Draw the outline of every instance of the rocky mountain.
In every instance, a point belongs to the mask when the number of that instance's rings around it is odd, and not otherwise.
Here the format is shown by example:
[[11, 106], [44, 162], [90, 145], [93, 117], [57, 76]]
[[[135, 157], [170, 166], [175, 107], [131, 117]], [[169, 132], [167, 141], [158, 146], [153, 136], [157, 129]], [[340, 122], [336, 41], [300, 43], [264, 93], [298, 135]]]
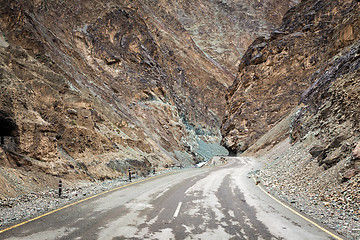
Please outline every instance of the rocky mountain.
[[[268, 36], [270, 32], [280, 25], [283, 15], [289, 8], [297, 3], [297, 0], [286, 0], [281, 2], [272, 0], [263, 1], [253, 0], [230, 0], [225, 1], [221, 0], [200, 0], [198, 1], [158, 1], [156, 8], [158, 12], [169, 14], [176, 17], [184, 27], [188, 31], [199, 48], [212, 59], [213, 59], [223, 67], [233, 73], [236, 71], [238, 63], [248, 47], [255, 38], [261, 36]], [[147, 0], [145, 3], [149, 5], [154, 4]]]
[[[227, 101], [226, 115], [222, 124], [223, 144], [234, 154], [257, 154], [267, 161], [268, 167], [258, 173], [263, 184], [276, 195], [337, 231], [351, 239], [358, 239], [360, 199], [360, 152], [359, 109], [360, 97], [360, 2], [355, 0], [339, 1], [304, 0], [287, 12], [280, 27], [271, 33], [269, 38], [257, 38], [251, 45], [242, 58], [236, 79], [226, 95]], [[297, 199], [304, 199], [305, 204], [300, 204]]]
[[[236, 79], [227, 94], [227, 112], [222, 124], [223, 143], [232, 152], [243, 152], [265, 133], [275, 126], [278, 122], [290, 113], [299, 103], [302, 98], [304, 103], [314, 94], [312, 89], [319, 86], [319, 79], [331, 70], [335, 60], [349, 52], [353, 51], [357, 47], [352, 45], [358, 41], [358, 30], [357, 21], [358, 5], [357, 1], [303, 1], [298, 5], [292, 8], [287, 12], [279, 29], [272, 32], [269, 38], [261, 37], [256, 39], [248, 49], [241, 61]], [[307, 90], [312, 84], [315, 84], [311, 89]], [[315, 101], [319, 104], [323, 103]]]
[[57, 176], [68, 180], [81, 179], [99, 180], [126, 175], [128, 167], [138, 170], [138, 174], [145, 174], [154, 167], [159, 169], [171, 166], [191, 166], [216, 154], [228, 154], [219, 144], [221, 119], [225, 112], [225, 91], [233, 82], [232, 65], [255, 36], [266, 36], [294, 1], [216, 1], [154, 1], [146, 0], [130, 1], [126, 0], [90, 1], [28, 1], [18, 0], [14, 1], [1, 1], [0, 18], [0, 86], [0, 132], [1, 138], [0, 159], [0, 197], [12, 196], [57, 185]]

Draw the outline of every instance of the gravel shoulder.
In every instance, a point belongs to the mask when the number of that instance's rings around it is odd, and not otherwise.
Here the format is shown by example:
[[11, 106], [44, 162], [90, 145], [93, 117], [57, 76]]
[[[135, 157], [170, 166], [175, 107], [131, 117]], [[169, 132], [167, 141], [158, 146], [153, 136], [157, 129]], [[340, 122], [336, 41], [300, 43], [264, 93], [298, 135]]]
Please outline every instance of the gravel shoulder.
[[292, 145], [289, 144], [288, 140], [285, 140], [268, 151], [264, 150], [257, 154], [258, 160], [266, 166], [256, 172], [256, 176], [271, 194], [316, 220], [345, 237], [352, 240], [360, 239], [360, 180], [358, 175], [345, 182], [341, 182], [337, 167], [343, 166], [336, 166], [332, 169], [325, 170], [318, 166], [317, 162], [312, 160], [311, 156], [308, 151], [307, 147], [299, 143]]
[[[28, 220], [64, 206], [103, 192], [122, 186], [130, 183], [128, 177], [114, 179], [94, 182], [86, 181], [79, 181], [75, 182], [63, 181], [62, 186], [62, 194], [60, 198], [58, 194], [58, 189], [53, 189], [41, 192], [34, 192], [27, 194], [21, 195], [17, 197], [0, 200], [0, 231], [18, 223]], [[208, 166], [223, 165], [226, 161], [221, 157], [214, 157], [201, 166], [205, 167]], [[181, 168], [170, 168], [168, 169], [164, 169], [148, 176], [151, 177], [176, 171], [181, 171]], [[133, 176], [132, 181], [133, 182], [139, 181], [145, 179], [145, 177]]]
[[[0, 231], [14, 225], [41, 215], [64, 206], [86, 198], [112, 189], [118, 187], [123, 186], [129, 183], [128, 177], [114, 179], [94, 182], [86, 181], [78, 181], [74, 183], [63, 181], [61, 198], [60, 198], [58, 189], [53, 189], [42, 192], [34, 192], [22, 195], [14, 198], [10, 198], [0, 201]], [[175, 171], [179, 171], [179, 169], [166, 169], [168, 170], [159, 171], [154, 174], [149, 175], [148, 177], [159, 175]], [[132, 182], [143, 180], [146, 177], [141, 177], [133, 176]]]

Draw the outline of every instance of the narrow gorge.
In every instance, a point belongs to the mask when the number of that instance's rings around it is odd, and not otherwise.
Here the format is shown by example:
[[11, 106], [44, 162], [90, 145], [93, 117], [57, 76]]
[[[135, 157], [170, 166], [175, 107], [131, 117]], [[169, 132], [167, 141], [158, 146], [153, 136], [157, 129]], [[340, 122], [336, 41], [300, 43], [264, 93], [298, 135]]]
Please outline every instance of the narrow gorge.
[[[307, 208], [304, 212], [350, 238], [360, 237], [357, 227], [360, 220], [360, 100], [360, 4], [358, 0], [333, 1], [317, 0], [249, 0], [201, 0], [197, 1], [175, 0], [80, 0], [59, 1], [35, 0], [1, 1], [0, 17], [0, 202], [15, 197], [56, 188], [60, 178], [67, 184], [83, 181], [99, 182], [127, 176], [129, 168], [136, 169], [138, 175], [146, 176], [150, 171], [175, 168], [188, 168], [210, 160], [215, 156], [254, 156], [264, 162], [266, 167], [255, 172], [260, 182], [278, 197], [293, 204], [298, 209], [306, 208], [294, 199], [301, 198], [318, 206], [316, 210]], [[333, 217], [329, 218], [317, 209], [323, 209]], [[346, 227], [336, 229], [340, 223]]]
[[[302, 1], [284, 15], [283, 21], [279, 28], [271, 33], [269, 38], [259, 37], [253, 42], [244, 55], [239, 66], [237, 77], [227, 93], [227, 107], [222, 126], [223, 144], [232, 154], [256, 155], [265, 160], [269, 165], [257, 174], [265, 186], [272, 190], [274, 194], [315, 218], [335, 229], [343, 226], [342, 233], [351, 239], [359, 239], [360, 197], [360, 133], [359, 129], [360, 53], [360, 1]], [[299, 199], [306, 199], [307, 203], [301, 204]]]
[[0, 180], [5, 183], [0, 187], [0, 196], [9, 197], [57, 185], [57, 176], [71, 181], [76, 179], [103, 180], [126, 175], [128, 167], [137, 168], [144, 174], [154, 167], [160, 169], [175, 166], [192, 166], [199, 162], [208, 160], [215, 155], [227, 155], [227, 150], [219, 145], [221, 139], [220, 128], [225, 111], [225, 91], [233, 82], [235, 64], [256, 36], [266, 36], [280, 23], [282, 15], [293, 4], [290, 0], [278, 5], [274, 1], [256, 2], [235, 1], [229, 3], [218, 1], [200, 1], [193, 3], [186, 1], [76, 1], [2, 1], [1, 18], [1, 95], [0, 116], [2, 136]]

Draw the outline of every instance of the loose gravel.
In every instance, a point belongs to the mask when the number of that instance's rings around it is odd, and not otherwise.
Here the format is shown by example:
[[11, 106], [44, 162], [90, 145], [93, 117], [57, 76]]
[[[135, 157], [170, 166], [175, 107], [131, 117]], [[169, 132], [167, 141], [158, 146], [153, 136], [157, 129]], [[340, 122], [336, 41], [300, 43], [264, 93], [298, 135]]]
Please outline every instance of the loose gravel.
[[[66, 205], [108, 190], [130, 183], [128, 178], [120, 178], [116, 179], [95, 182], [79, 181], [71, 186], [67, 186], [63, 180], [62, 193], [60, 198], [58, 189], [54, 189], [42, 192], [35, 192], [19, 196], [15, 198], [11, 198], [0, 201], [0, 230], [43, 214], [50, 211], [54, 210]], [[150, 177], [178, 170], [180, 169], [168, 169], [166, 170], [160, 171], [154, 174], [149, 175]], [[131, 180], [134, 182], [144, 179], [144, 177], [136, 177]]]
[[[1, 230], [21, 222], [28, 220], [64, 206], [78, 201], [85, 198], [113, 189], [130, 183], [128, 177], [94, 182], [84, 181], [79, 181], [68, 186], [64, 180], [62, 183], [62, 193], [60, 198], [58, 189], [54, 189], [42, 192], [35, 192], [19, 196], [15, 198], [10, 198], [0, 201], [0, 230]], [[157, 171], [155, 174], [151, 174], [147, 177], [155, 176], [172, 172], [179, 171], [184, 168], [173, 167], [175, 168], [169, 168]], [[204, 166], [212, 166], [224, 164], [224, 158], [216, 157], [208, 161]], [[133, 176], [132, 181], [133, 182], [139, 181], [145, 179], [145, 177], [137, 176]]]
[[319, 166], [317, 162], [312, 160], [307, 148], [305, 148], [299, 144], [289, 147], [280, 144], [277, 149], [275, 148], [260, 160], [268, 163], [266, 167], [255, 172], [257, 179], [259, 179], [261, 184], [267, 188], [271, 194], [285, 202], [343, 236], [349, 239], [355, 240], [360, 239], [360, 177], [358, 175], [343, 183], [339, 179], [339, 171], [342, 167], [340, 162], [337, 166], [325, 171]]

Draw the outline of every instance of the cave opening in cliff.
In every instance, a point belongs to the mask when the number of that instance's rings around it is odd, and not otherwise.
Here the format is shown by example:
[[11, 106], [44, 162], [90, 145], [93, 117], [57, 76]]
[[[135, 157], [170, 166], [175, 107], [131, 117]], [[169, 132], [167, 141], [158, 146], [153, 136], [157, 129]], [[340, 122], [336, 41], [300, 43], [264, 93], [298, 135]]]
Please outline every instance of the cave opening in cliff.
[[17, 131], [17, 127], [15, 123], [9, 116], [6, 112], [5, 112], [0, 111], [0, 143], [2, 147], [9, 149], [14, 149], [15, 147], [15, 136]]

